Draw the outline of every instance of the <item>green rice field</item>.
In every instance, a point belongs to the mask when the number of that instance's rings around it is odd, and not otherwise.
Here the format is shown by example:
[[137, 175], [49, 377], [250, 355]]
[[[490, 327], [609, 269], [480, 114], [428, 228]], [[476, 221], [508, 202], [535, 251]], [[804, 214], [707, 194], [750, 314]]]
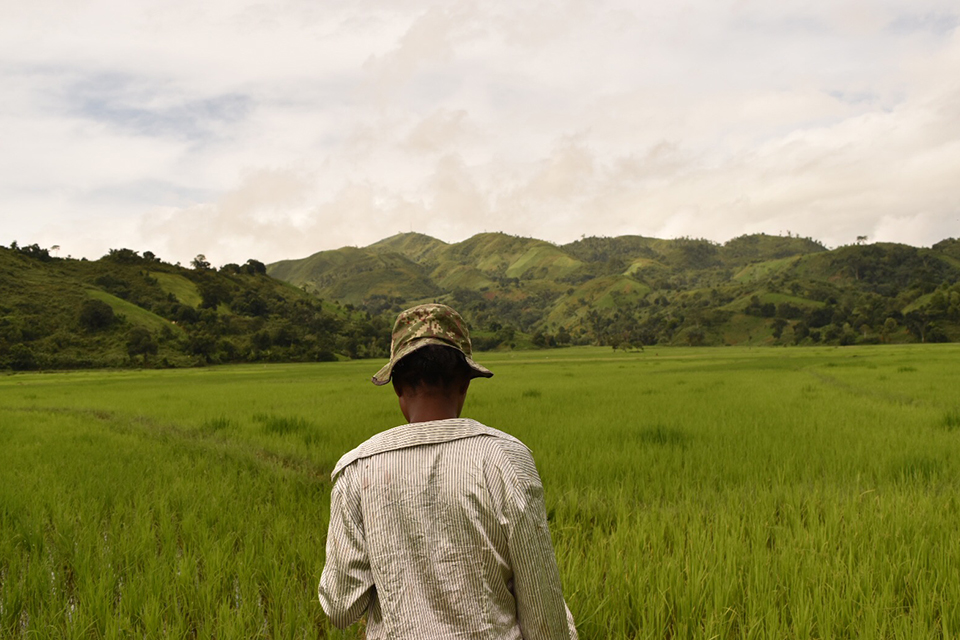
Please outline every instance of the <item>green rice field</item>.
[[[497, 376], [474, 382], [463, 414], [518, 436], [532, 448], [542, 476], [564, 591], [582, 638], [960, 638], [960, 344], [829, 348], [651, 348], [636, 354], [597, 348], [479, 354]], [[367, 382], [381, 362], [362, 362], [13, 375], [0, 377], [0, 638], [363, 638], [363, 623], [342, 632], [328, 626], [315, 594], [323, 564], [332, 467], [343, 452], [402, 420], [391, 390]]]

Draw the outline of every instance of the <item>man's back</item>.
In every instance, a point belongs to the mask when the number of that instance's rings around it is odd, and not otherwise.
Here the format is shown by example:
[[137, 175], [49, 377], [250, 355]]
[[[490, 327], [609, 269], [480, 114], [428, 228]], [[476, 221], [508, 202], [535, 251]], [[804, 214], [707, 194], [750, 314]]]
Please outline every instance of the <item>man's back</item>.
[[576, 638], [571, 617], [564, 603], [543, 504], [543, 490], [530, 451], [515, 438], [471, 420], [451, 419], [404, 425], [376, 436], [343, 457], [335, 470], [327, 560], [320, 586], [321, 605], [337, 624], [348, 625], [368, 609], [368, 638]]

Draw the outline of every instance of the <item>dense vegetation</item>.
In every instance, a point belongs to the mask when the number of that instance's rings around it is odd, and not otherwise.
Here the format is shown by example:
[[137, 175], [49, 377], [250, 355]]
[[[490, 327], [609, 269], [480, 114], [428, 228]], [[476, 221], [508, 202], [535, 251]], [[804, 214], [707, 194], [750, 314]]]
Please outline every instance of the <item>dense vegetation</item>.
[[[540, 352], [482, 354], [496, 377], [472, 384], [464, 414], [514, 434], [531, 447], [540, 470], [564, 591], [583, 640], [647, 638], [801, 639], [818, 638], [953, 638], [960, 627], [960, 546], [956, 542], [960, 503], [958, 345], [883, 345], [840, 349], [657, 348], [634, 354], [589, 347]], [[341, 634], [329, 626], [316, 600], [329, 511], [330, 471], [341, 453], [403, 420], [391, 391], [368, 384], [379, 363], [361, 362], [236, 366], [170, 371], [94, 371], [0, 376], [0, 638], [363, 638], [362, 623]]]
[[830, 251], [813, 239], [793, 236], [747, 235], [722, 244], [686, 238], [667, 240], [640, 237], [586, 238], [560, 247], [540, 240], [488, 233], [452, 245], [421, 234], [399, 234], [363, 249], [347, 248], [268, 265], [268, 273], [326, 297], [358, 305], [375, 315], [431, 298], [448, 302], [462, 311], [474, 327], [479, 347], [585, 344], [630, 348], [646, 345], [833, 344], [960, 341], [960, 240], [947, 239], [928, 249], [888, 243], [850, 245]]
[[214, 269], [199, 255], [190, 269], [165, 263], [149, 252], [118, 249], [95, 261], [56, 258], [38, 245], [14, 246], [0, 249], [0, 367], [18, 370], [140, 365], [175, 366], [230, 362], [334, 360], [339, 354], [350, 357], [381, 356], [389, 351], [389, 327], [384, 320], [326, 302], [266, 275], [265, 264], [255, 260]]
[[214, 268], [200, 255], [187, 268], [162, 262], [151, 253], [116, 248], [97, 261], [58, 258], [37, 245], [0, 247], [0, 368], [19, 370], [115, 366], [188, 366], [208, 363], [323, 360], [387, 355], [394, 313], [413, 303], [436, 300], [454, 305], [469, 319], [478, 350], [593, 344], [629, 349], [652, 345], [749, 345], [939, 342], [960, 340], [960, 240], [947, 239], [927, 249], [887, 243], [849, 245], [830, 251], [809, 237], [745, 235], [723, 244], [685, 238], [666, 240], [639, 237], [587, 238], [562, 246], [492, 232], [450, 245], [422, 234], [400, 234], [365, 248], [349, 247], [265, 266], [256, 260]]

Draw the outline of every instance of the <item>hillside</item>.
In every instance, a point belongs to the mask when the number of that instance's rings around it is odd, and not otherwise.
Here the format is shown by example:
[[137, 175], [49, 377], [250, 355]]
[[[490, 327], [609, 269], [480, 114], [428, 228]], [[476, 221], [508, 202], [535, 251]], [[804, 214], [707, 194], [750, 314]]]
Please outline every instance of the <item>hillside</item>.
[[389, 331], [396, 311], [417, 302], [435, 300], [451, 303], [468, 318], [478, 349], [587, 344], [632, 348], [656, 344], [709, 345], [846, 344], [880, 342], [960, 341], [960, 241], [947, 239], [925, 249], [890, 242], [847, 246], [830, 251], [812, 239], [762, 235], [741, 236], [723, 244], [685, 238], [672, 240], [640, 237], [587, 238], [565, 245], [495, 233], [483, 233], [458, 243], [446, 243], [421, 234], [399, 234], [364, 248], [349, 247], [267, 265], [255, 260], [213, 268], [199, 257], [191, 269], [162, 262], [151, 253], [118, 248], [96, 261], [59, 259], [37, 245], [0, 247], [0, 370], [140, 366], [189, 366], [221, 362], [312, 361], [348, 357], [383, 357], [389, 352]]
[[192, 270], [165, 263], [146, 251], [143, 255], [128, 249], [113, 250], [97, 261], [59, 259], [37, 245], [0, 249], [0, 368], [19, 370], [33, 369], [138, 366], [187, 366], [218, 362], [301, 361], [334, 359], [338, 356], [385, 356], [389, 349], [389, 326], [385, 321], [320, 300], [298, 288], [268, 276], [264, 264], [254, 260], [213, 269], [201, 259]]
[[722, 244], [687, 238], [668, 240], [635, 236], [586, 238], [560, 246], [540, 240], [486, 232], [452, 245], [422, 234], [398, 234], [365, 248], [344, 248], [266, 266], [269, 274], [324, 297], [361, 307], [373, 314], [391, 314], [407, 305], [426, 300], [446, 301], [461, 310], [473, 325], [481, 348], [506, 347], [530, 340], [534, 345], [595, 344], [629, 347], [654, 344], [847, 344], [869, 342], [960, 341], [960, 242], [949, 238], [928, 249], [890, 243], [851, 245], [830, 251], [816, 240], [794, 236], [744, 235]]
[[322, 291], [325, 297], [356, 304], [375, 296], [394, 296], [406, 299], [415, 299], [439, 294], [443, 291], [429, 279], [421, 266], [398, 253], [363, 250], [348, 247], [342, 249], [317, 253], [302, 261], [290, 260], [272, 264], [270, 270], [270, 276], [316, 291]]

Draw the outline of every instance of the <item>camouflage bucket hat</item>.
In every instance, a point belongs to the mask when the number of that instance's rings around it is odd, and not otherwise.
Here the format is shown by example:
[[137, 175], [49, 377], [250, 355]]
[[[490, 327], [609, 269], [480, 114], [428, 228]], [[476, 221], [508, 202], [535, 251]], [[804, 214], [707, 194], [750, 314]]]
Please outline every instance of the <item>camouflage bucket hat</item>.
[[451, 307], [441, 304], [424, 304], [403, 311], [398, 315], [392, 334], [390, 361], [373, 376], [372, 381], [375, 385], [385, 385], [390, 381], [393, 369], [399, 360], [420, 348], [432, 344], [448, 346], [461, 352], [472, 371], [471, 377], [491, 377], [493, 373], [472, 360], [472, 348], [468, 329], [462, 317]]

